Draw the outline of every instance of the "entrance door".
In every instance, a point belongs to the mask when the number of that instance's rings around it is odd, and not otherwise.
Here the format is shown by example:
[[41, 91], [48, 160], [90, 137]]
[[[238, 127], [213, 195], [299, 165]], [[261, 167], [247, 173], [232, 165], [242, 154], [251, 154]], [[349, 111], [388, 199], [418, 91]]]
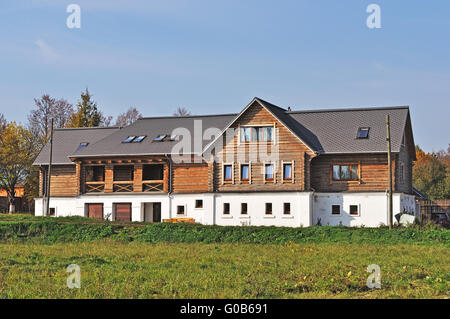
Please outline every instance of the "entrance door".
[[115, 204], [115, 211], [116, 221], [131, 221], [131, 204], [129, 203], [124, 203], [126, 204], [121, 203], [119, 204]]
[[103, 204], [87, 204], [88, 206], [88, 217], [90, 218], [99, 219], [103, 219]]
[[161, 222], [161, 203], [153, 203], [153, 222]]

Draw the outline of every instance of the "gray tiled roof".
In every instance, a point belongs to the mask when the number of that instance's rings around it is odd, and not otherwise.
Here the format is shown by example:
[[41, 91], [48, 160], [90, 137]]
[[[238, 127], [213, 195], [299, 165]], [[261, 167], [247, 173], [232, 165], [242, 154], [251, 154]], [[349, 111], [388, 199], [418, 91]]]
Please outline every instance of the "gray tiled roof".
[[[390, 114], [391, 134], [392, 152], [399, 152], [409, 112], [409, 107], [384, 107], [380, 108], [344, 109], [311, 111], [286, 112], [302, 129], [300, 134], [304, 137], [306, 141], [310, 141], [312, 147], [320, 153], [365, 153], [386, 152], [386, 115]], [[356, 139], [357, 132], [360, 127], [369, 127], [369, 139]]]
[[[191, 134], [191, 146], [194, 151], [194, 124], [195, 120], [201, 120], [202, 126], [202, 136], [207, 128], [217, 128], [221, 130], [231, 121], [236, 117], [236, 114], [225, 114], [221, 115], [193, 116], [143, 118], [138, 120], [130, 126], [124, 128], [89, 146], [76, 154], [77, 157], [104, 156], [144, 155], [161, 154], [167, 154], [171, 153], [173, 146], [179, 142], [175, 141], [154, 142], [153, 139], [161, 134], [166, 134], [171, 135], [174, 130], [178, 128], [188, 129]], [[123, 140], [129, 136], [140, 136], [143, 135], [148, 136], [140, 143], [122, 143]], [[203, 140], [202, 150], [210, 140]]]
[[[53, 147], [53, 158], [52, 162], [54, 165], [73, 164], [73, 162], [67, 157], [72, 154], [73, 154], [80, 144], [80, 143], [85, 142], [92, 144], [100, 140], [114, 132], [120, 129], [112, 126], [111, 128], [75, 128], [55, 129], [53, 139], [54, 140]], [[49, 142], [43, 148], [32, 165], [48, 165], [49, 159]]]
[[[386, 114], [390, 114], [391, 124], [392, 152], [399, 152], [402, 139], [409, 116], [409, 107], [393, 107], [297, 111], [288, 111], [256, 97], [254, 100], [258, 102], [275, 116], [302, 141], [313, 151], [321, 154], [344, 153], [367, 153], [386, 152], [386, 131], [385, 120]], [[170, 154], [173, 147], [177, 142], [153, 142], [154, 138], [161, 134], [170, 134], [177, 128], [187, 129], [191, 134], [191, 144], [193, 149], [194, 141], [194, 124], [197, 119], [202, 121], [202, 136], [207, 128], [216, 128], [223, 131], [236, 120], [237, 114], [223, 114], [218, 115], [171, 117], [161, 117], [145, 118], [138, 120], [130, 126], [120, 129], [67, 129], [55, 131], [54, 162], [60, 164], [71, 163], [69, 157], [121, 156], [134, 155], [153, 155]], [[359, 127], [370, 127], [369, 139], [355, 139]], [[48, 146], [46, 146], [36, 160], [35, 165], [48, 163]], [[126, 137], [147, 135], [141, 143], [121, 143]], [[91, 143], [86, 148], [74, 153], [80, 143], [86, 141]], [[207, 146], [212, 140], [203, 140], [202, 149]]]

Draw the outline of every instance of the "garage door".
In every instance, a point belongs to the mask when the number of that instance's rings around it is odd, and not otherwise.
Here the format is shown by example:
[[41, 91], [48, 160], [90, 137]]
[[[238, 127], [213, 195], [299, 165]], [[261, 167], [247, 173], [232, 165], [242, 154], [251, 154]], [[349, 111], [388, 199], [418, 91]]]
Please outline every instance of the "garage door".
[[131, 204], [127, 203], [128, 204], [115, 204], [116, 218], [117, 221], [131, 221]]
[[88, 217], [91, 218], [99, 219], [103, 219], [103, 204], [88, 204]]

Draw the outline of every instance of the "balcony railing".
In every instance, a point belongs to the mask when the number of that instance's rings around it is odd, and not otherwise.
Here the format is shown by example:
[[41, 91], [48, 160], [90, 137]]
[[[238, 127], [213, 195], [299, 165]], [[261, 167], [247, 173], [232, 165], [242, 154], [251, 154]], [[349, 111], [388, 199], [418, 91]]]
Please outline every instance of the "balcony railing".
[[104, 182], [87, 182], [85, 183], [86, 187], [86, 193], [99, 193], [104, 192], [105, 184]]
[[133, 183], [132, 181], [114, 181], [113, 184], [113, 192], [133, 192], [134, 188]]
[[163, 192], [164, 190], [164, 181], [162, 180], [152, 180], [150, 181], [143, 181], [142, 186], [143, 193], [144, 192]]

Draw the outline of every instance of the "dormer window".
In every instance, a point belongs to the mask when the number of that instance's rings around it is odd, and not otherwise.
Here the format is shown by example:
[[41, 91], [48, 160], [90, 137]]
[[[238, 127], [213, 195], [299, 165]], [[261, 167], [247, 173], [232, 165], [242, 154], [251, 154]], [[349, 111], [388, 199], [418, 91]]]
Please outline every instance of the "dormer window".
[[272, 141], [273, 131], [273, 127], [271, 126], [260, 126], [258, 127], [241, 127], [240, 132], [240, 142], [261, 141]]
[[135, 136], [129, 136], [123, 140], [122, 143], [130, 143], [137, 137]]
[[359, 128], [357, 134], [357, 139], [367, 139], [369, 135], [369, 128], [367, 127], [361, 127], [363, 128]]

